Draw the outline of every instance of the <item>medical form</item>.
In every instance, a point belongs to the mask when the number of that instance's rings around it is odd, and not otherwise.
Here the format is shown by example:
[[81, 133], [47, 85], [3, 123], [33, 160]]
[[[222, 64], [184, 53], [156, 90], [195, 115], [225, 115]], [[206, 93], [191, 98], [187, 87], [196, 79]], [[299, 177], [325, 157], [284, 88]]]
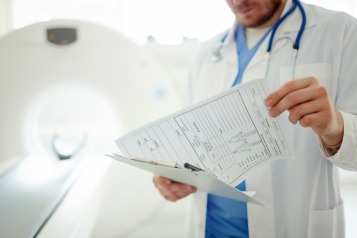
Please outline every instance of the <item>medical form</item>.
[[269, 108], [265, 106], [265, 99], [270, 94], [265, 79], [257, 79], [236, 86], [214, 96], [137, 129], [119, 138], [116, 142], [122, 153], [128, 158], [140, 157], [152, 160], [178, 164], [183, 166], [185, 162], [189, 163], [215, 175], [221, 180], [234, 187], [238, 185], [245, 179], [245, 175], [257, 167], [273, 160], [287, 158], [294, 159], [294, 152], [280, 117], [275, 118], [269, 117]]

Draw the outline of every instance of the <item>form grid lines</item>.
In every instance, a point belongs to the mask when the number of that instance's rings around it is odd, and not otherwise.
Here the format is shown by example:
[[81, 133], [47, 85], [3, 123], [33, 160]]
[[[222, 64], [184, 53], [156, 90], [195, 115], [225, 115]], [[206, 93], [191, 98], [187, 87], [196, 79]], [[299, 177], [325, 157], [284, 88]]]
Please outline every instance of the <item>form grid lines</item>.
[[[129, 155], [136, 154], [155, 160], [171, 161], [181, 164], [188, 162], [213, 173], [230, 184], [236, 186], [247, 172], [256, 166], [272, 158], [280, 155], [284, 152], [290, 156], [291, 145], [285, 142], [286, 133], [281, 121], [270, 119], [263, 101], [266, 93], [267, 87], [263, 80], [257, 80], [235, 87], [221, 94], [189, 108], [173, 114], [136, 130], [130, 134], [117, 140]], [[136, 145], [130, 144], [132, 140], [137, 141]]]

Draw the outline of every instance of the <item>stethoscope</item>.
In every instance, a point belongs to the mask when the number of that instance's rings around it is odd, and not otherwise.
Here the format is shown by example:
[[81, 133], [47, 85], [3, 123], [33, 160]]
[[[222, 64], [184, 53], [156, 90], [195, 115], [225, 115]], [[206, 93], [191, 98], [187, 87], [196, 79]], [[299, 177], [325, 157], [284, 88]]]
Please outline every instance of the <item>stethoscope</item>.
[[[267, 76], [270, 63], [271, 53], [274, 38], [276, 31], [281, 23], [296, 9], [296, 6], [298, 6], [302, 15], [302, 23], [299, 32], [293, 45], [292, 63], [291, 72], [291, 80], [294, 79], [294, 74], [295, 66], [299, 48], [300, 42], [301, 37], [304, 31], [306, 23], [306, 15], [304, 9], [299, 0], [293, 0], [293, 5], [289, 11], [285, 14], [279, 20], [271, 29], [272, 32], [270, 38], [267, 50], [266, 57], [266, 68], [264, 76], [266, 77]], [[216, 45], [212, 47], [211, 52], [212, 50], [212, 55], [211, 60], [214, 62], [219, 62], [222, 58], [220, 51], [223, 45], [224, 40], [226, 39], [227, 35], [226, 35], [219, 44]], [[280, 39], [274, 43], [274, 44], [278, 42], [278, 41], [282, 39], [286, 39], [286, 38], [290, 40], [291, 39], [286, 37]]]

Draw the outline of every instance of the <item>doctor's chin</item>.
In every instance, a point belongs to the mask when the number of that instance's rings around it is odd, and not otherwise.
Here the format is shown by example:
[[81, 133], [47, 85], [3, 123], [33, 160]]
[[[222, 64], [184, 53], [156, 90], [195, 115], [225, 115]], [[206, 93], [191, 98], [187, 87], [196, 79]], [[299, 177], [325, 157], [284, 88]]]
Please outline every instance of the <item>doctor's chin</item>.
[[194, 0], [95, 0], [91, 1], [73, 0], [0, 0], [0, 238], [353, 238], [357, 237], [357, 45], [357, 5], [355, 0], [218, 0], [214, 1]]

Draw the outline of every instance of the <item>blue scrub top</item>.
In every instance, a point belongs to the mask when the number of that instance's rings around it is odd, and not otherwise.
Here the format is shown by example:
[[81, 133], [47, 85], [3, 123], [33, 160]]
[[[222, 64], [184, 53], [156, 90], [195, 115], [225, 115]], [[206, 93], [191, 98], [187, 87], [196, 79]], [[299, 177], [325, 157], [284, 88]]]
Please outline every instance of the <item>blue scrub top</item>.
[[[208, 194], [206, 224], [206, 238], [244, 238], [249, 237], [248, 222], [247, 205], [246, 203], [226, 198], [210, 194]], [[248, 49], [243, 26], [239, 24], [236, 29], [235, 36], [237, 47], [237, 52], [239, 56], [239, 71], [233, 86], [240, 84], [242, 81], [243, 74], [250, 61], [268, 34], [269, 30], [258, 43], [250, 50]], [[246, 192], [245, 180], [235, 188]]]

